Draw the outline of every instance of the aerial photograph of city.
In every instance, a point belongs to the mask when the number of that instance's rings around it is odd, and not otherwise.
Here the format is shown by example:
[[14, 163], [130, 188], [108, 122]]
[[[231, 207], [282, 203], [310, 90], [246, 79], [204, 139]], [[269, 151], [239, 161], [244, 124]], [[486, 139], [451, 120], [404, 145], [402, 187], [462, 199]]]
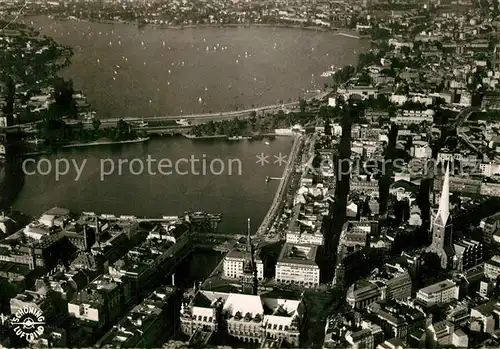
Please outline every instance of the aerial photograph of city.
[[369, 349], [500, 348], [500, 0], [0, 0], [0, 348], [338, 348]]

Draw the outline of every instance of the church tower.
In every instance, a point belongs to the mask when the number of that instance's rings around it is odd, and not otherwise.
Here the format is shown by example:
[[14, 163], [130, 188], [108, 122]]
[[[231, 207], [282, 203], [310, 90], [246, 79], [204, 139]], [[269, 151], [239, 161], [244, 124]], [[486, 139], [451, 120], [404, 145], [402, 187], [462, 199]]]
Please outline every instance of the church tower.
[[427, 248], [427, 252], [436, 253], [441, 261], [441, 267], [444, 269], [451, 267], [451, 262], [454, 252], [452, 238], [452, 229], [449, 198], [450, 195], [449, 190], [449, 165], [447, 167], [443, 182], [441, 195], [438, 209], [432, 223], [432, 244]]
[[247, 224], [247, 242], [245, 252], [245, 258], [243, 267], [242, 284], [242, 289], [243, 293], [248, 294], [257, 295], [257, 291], [258, 287], [257, 282], [257, 274], [256, 267], [253, 254], [253, 247], [251, 242], [250, 231], [250, 219], [248, 219]]

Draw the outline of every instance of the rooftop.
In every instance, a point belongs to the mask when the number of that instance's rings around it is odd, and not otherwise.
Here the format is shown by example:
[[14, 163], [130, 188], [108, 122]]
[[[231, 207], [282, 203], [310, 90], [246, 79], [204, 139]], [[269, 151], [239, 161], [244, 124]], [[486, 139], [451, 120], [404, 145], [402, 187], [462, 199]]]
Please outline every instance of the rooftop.
[[285, 243], [281, 251], [280, 255], [278, 259], [278, 263], [290, 263], [303, 264], [316, 265], [315, 261], [317, 252], [317, 246], [294, 244]]
[[488, 264], [490, 264], [494, 265], [498, 267], [500, 267], [500, 255], [496, 255], [494, 256], [487, 261]]
[[419, 292], [428, 293], [435, 293], [447, 288], [453, 287], [457, 284], [451, 280], [447, 279], [447, 280], [442, 281], [426, 287], [419, 290]]
[[140, 304], [135, 306], [130, 312], [99, 341], [100, 345], [113, 344], [119, 346], [134, 346], [135, 344], [151, 326], [159, 320], [165, 306], [170, 298], [175, 292], [175, 288], [168, 286], [163, 286], [156, 290]]

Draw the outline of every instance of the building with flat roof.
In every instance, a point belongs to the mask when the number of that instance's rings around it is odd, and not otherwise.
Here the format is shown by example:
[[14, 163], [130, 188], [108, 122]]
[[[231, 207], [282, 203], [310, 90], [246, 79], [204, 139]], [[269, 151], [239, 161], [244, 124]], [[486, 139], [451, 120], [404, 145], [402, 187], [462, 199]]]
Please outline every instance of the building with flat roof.
[[315, 263], [318, 246], [312, 245], [306, 245], [285, 243], [282, 249], [276, 265], [276, 272], [275, 277], [277, 282], [284, 283], [291, 283], [314, 287], [319, 285], [320, 279], [320, 273], [319, 266]]
[[350, 306], [355, 309], [363, 309], [372, 303], [380, 300], [393, 299], [405, 299], [411, 297], [412, 287], [412, 281], [408, 271], [398, 265], [394, 265], [386, 264], [383, 270], [367, 279], [351, 285], [347, 292], [347, 301]]
[[470, 239], [463, 239], [454, 243], [454, 248], [455, 254], [454, 259], [455, 269], [461, 271], [469, 269], [477, 265], [482, 261], [483, 257], [483, 246], [480, 242]]
[[485, 262], [484, 267], [484, 272], [486, 277], [495, 280], [500, 276], [500, 255], [495, 255], [487, 261]]
[[[224, 277], [235, 279], [239, 279], [243, 276], [244, 266], [246, 259], [246, 252], [241, 251], [237, 250], [232, 250], [224, 257], [223, 266], [223, 273]], [[262, 281], [264, 278], [264, 267], [262, 259], [255, 253], [254, 260], [255, 264], [257, 273], [257, 277], [258, 281]]]
[[286, 242], [294, 244], [305, 244], [316, 245], [320, 246], [324, 244], [324, 238], [321, 229], [321, 225], [314, 225], [315, 222], [310, 221], [307, 217], [302, 217], [302, 210], [307, 208], [303, 205], [297, 204], [294, 208], [293, 214], [286, 232]]
[[69, 315], [76, 318], [97, 325], [100, 329], [107, 324], [112, 323], [125, 308], [126, 305], [130, 303], [132, 295], [129, 281], [127, 277], [115, 277], [109, 274], [103, 274], [96, 278], [86, 287], [77, 294], [74, 299], [68, 303], [68, 311]]
[[116, 348], [123, 347], [154, 347], [160, 345], [173, 334], [175, 326], [174, 322], [178, 318], [174, 315], [180, 311], [180, 294], [179, 290], [171, 286], [161, 286], [153, 292], [145, 299], [141, 303], [137, 305], [97, 342], [98, 347], [110, 345]]
[[428, 307], [435, 305], [446, 304], [454, 300], [458, 300], [459, 296], [459, 286], [453, 281], [449, 279], [442, 281], [426, 287], [419, 290], [416, 297], [418, 303]]

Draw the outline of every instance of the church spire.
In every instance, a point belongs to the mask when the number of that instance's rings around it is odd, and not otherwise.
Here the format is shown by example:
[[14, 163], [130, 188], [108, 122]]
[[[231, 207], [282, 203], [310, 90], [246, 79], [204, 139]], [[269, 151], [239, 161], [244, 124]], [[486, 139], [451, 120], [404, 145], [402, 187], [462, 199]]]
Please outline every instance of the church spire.
[[247, 221], [247, 246], [246, 244], [247, 253], [252, 253], [251, 248], [251, 244], [250, 227], [250, 218], [248, 218]]
[[257, 295], [258, 289], [257, 273], [256, 268], [255, 262], [253, 254], [254, 253], [250, 233], [250, 218], [247, 221], [247, 242], [246, 249], [245, 258], [243, 266], [243, 271], [242, 280], [243, 292], [248, 294]]
[[441, 219], [442, 224], [446, 224], [449, 218], [450, 214], [450, 210], [449, 195], [450, 197], [449, 188], [449, 165], [447, 164], [446, 170], [443, 182], [439, 206], [436, 216], [436, 220]]

